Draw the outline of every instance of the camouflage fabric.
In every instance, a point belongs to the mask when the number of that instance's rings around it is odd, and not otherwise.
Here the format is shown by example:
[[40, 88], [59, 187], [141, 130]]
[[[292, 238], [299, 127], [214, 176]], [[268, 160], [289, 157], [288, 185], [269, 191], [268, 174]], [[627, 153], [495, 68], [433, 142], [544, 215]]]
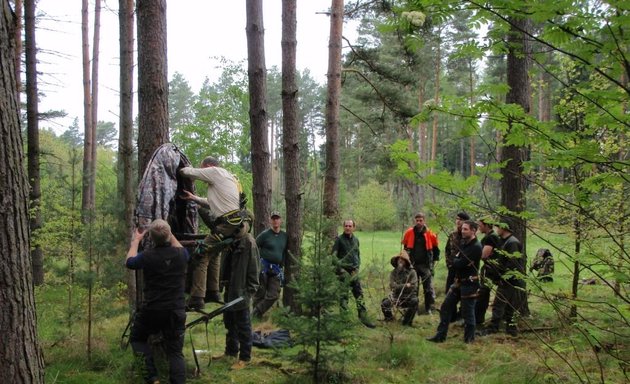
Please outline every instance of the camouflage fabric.
[[137, 203], [135, 211], [136, 226], [143, 228], [155, 219], [164, 219], [170, 224], [172, 233], [176, 235], [186, 233], [197, 233], [198, 226], [197, 221], [197, 206], [194, 202], [185, 200], [180, 198], [184, 189], [194, 193], [194, 182], [179, 175], [178, 169], [192, 165], [186, 156], [174, 145], [170, 143], [166, 143], [157, 148], [153, 154], [146, 168], [138, 187]]

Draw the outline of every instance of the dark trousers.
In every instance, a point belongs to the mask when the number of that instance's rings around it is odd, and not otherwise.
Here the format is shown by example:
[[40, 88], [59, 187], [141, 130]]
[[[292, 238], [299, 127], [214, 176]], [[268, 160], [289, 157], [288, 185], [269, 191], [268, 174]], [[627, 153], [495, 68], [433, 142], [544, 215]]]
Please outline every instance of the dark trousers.
[[271, 275], [267, 273], [262, 273], [260, 276], [260, 285], [253, 299], [254, 314], [261, 316], [269, 310], [276, 302], [279, 298], [281, 287], [281, 281], [279, 275]]
[[252, 330], [249, 309], [241, 309], [243, 310], [229, 311], [224, 312], [223, 319], [224, 325], [227, 331], [226, 337], [225, 355], [237, 357], [243, 361], [251, 361], [252, 339]]
[[464, 322], [464, 342], [471, 342], [474, 340], [476, 324], [475, 319], [475, 311], [476, 293], [480, 284], [472, 282], [460, 285], [453, 284], [449, 290], [443, 303], [440, 309], [440, 321], [437, 330], [437, 335], [442, 338], [446, 339], [451, 318], [457, 310], [457, 305], [461, 300], [461, 311]]
[[418, 297], [415, 296], [404, 299], [401, 298], [397, 303], [397, 298], [388, 297], [382, 300], [381, 304], [381, 308], [384, 315], [385, 321], [390, 321], [394, 319], [392, 310], [394, 306], [404, 309], [404, 313], [402, 321], [403, 325], [411, 325], [417, 311], [419, 300], [418, 302]]
[[435, 296], [433, 288], [432, 279], [431, 267], [429, 265], [419, 264], [414, 266], [417, 272], [419, 280], [421, 281], [423, 289], [425, 311], [431, 309], [435, 302]]
[[[338, 277], [344, 284], [348, 284], [355, 300], [358, 313], [360, 317], [366, 314], [366, 307], [364, 302], [362, 286], [361, 285], [357, 270], [351, 271], [342, 270], [338, 272]], [[349, 298], [346, 292], [341, 297], [341, 301], [340, 305], [342, 309], [347, 310]]]
[[163, 344], [169, 365], [169, 379], [171, 384], [176, 384], [185, 383], [185, 362], [182, 350], [184, 342], [186, 314], [184, 309], [179, 310], [142, 310], [137, 314], [130, 332], [130, 341], [134, 353], [144, 356], [145, 369], [146, 371], [144, 377], [146, 381], [159, 377], [155, 364], [151, 347], [147, 342], [150, 335], [161, 333], [163, 338]]
[[479, 325], [483, 324], [485, 320], [485, 315], [489, 306], [491, 290], [490, 286], [486, 284], [482, 283], [479, 290], [479, 295], [476, 302], [475, 309], [475, 314], [476, 324]]
[[519, 306], [518, 299], [518, 293], [514, 281], [501, 281], [498, 285], [493, 303], [491, 323], [490, 326], [491, 329], [498, 330], [502, 321], [505, 320], [507, 327], [515, 327], [515, 322], [514, 315]]

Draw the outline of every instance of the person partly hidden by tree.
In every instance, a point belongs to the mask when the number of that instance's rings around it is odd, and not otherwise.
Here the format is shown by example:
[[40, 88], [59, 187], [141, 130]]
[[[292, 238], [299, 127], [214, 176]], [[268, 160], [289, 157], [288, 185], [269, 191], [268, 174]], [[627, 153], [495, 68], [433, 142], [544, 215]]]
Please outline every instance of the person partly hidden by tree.
[[415, 225], [407, 229], [403, 235], [401, 243], [410, 256], [413, 268], [415, 269], [422, 284], [424, 295], [424, 304], [426, 313], [431, 314], [434, 309], [435, 298], [435, 294], [432, 282], [432, 274], [433, 260], [439, 259], [440, 251], [438, 247], [438, 237], [426, 225], [424, 213], [417, 213], [414, 218], [415, 220]]
[[270, 227], [258, 235], [256, 239], [256, 243], [259, 249], [261, 258], [260, 260], [262, 267], [260, 275], [260, 286], [254, 297], [253, 304], [253, 317], [259, 319], [275, 304], [279, 297], [283, 278], [283, 266], [287, 250], [288, 235], [285, 231], [281, 230], [282, 218], [278, 211], [273, 211], [270, 216]]
[[160, 218], [150, 223], [148, 230], [149, 235], [155, 247], [138, 253], [138, 246], [144, 235], [142, 231], [136, 229], [126, 258], [126, 267], [133, 270], [141, 269], [144, 273], [144, 301], [134, 319], [130, 334], [130, 342], [134, 353], [144, 356], [145, 372], [144, 380], [148, 383], [159, 383], [157, 370], [154, 361], [151, 347], [147, 341], [150, 335], [161, 333], [163, 337], [163, 343], [169, 363], [169, 371], [170, 383], [178, 384], [185, 383], [185, 362], [182, 350], [184, 342], [186, 314], [185, 309], [185, 278], [189, 255], [172, 233], [169, 224]]
[[522, 302], [524, 295], [519, 294], [519, 290], [524, 291], [525, 284], [521, 277], [524, 256], [523, 251], [523, 247], [519, 239], [512, 234], [513, 222], [508, 218], [503, 218], [502, 222], [496, 223], [497, 233], [500, 238], [499, 248], [496, 250], [497, 258], [493, 263], [493, 267], [500, 278], [496, 281], [497, 287], [494, 300], [492, 306], [492, 316], [489, 324], [485, 329], [483, 335], [498, 333], [501, 324], [504, 320], [506, 324], [506, 333], [512, 336], [518, 336], [518, 331], [516, 320], [516, 314], [523, 306]]
[[455, 272], [455, 279], [448, 292], [440, 309], [440, 321], [435, 335], [426, 340], [437, 343], [445, 342], [453, 313], [457, 310], [457, 303], [461, 301], [461, 310], [464, 321], [464, 342], [469, 343], [473, 342], [475, 338], [476, 323], [475, 318], [475, 304], [479, 288], [479, 274], [478, 274], [482, 250], [481, 244], [476, 237], [476, 232], [478, 228], [477, 223], [469, 220], [463, 222], [461, 229], [462, 233], [462, 241], [459, 246], [459, 251], [454, 257], [452, 266]]
[[[332, 250], [333, 256], [333, 261], [335, 265], [338, 278], [345, 284], [349, 286], [355, 299], [358, 312], [359, 319], [367, 328], [374, 328], [375, 326], [368, 318], [362, 289], [359, 277], [360, 259], [359, 239], [353, 234], [357, 224], [352, 220], [346, 220], [343, 222], [344, 228], [343, 233], [336, 237]], [[347, 310], [348, 306], [348, 295], [345, 289], [340, 302], [342, 310]]]
[[412, 268], [410, 259], [406, 251], [402, 250], [399, 254], [391, 258], [391, 263], [394, 269], [390, 274], [390, 287], [391, 291], [388, 297], [384, 298], [381, 303], [381, 309], [384, 315], [384, 321], [394, 321], [393, 309], [396, 308], [404, 309], [404, 313], [401, 325], [412, 326], [413, 320], [417, 311], [419, 301], [418, 298], [418, 277], [416, 271]]
[[537, 278], [542, 282], [553, 282], [554, 264], [554, 260], [552, 255], [549, 249], [544, 248], [540, 248], [537, 252], [535, 259], [529, 271], [537, 271]]
[[205, 182], [208, 186], [207, 199], [197, 196], [185, 190], [182, 199], [194, 201], [202, 207], [200, 214], [209, 227], [210, 232], [204, 241], [204, 252], [196, 253], [191, 266], [193, 267], [191, 287], [188, 308], [194, 310], [203, 309], [205, 302], [220, 302], [219, 285], [220, 253], [235, 236], [243, 236], [244, 228], [244, 221], [251, 220], [244, 207], [245, 202], [239, 182], [235, 176], [221, 166], [216, 158], [209, 156], [202, 161], [200, 168], [186, 167], [180, 169], [180, 174], [185, 177]]
[[249, 221], [244, 224], [246, 230], [238, 233], [235, 239], [223, 253], [221, 264], [221, 286], [225, 289], [224, 296], [226, 303], [242, 297], [244, 300], [227, 309], [223, 315], [224, 325], [227, 331], [226, 336], [224, 356], [231, 358], [238, 359], [230, 368], [237, 370], [243, 368], [251, 361], [252, 340], [252, 331], [250, 311], [251, 299], [257, 290], [259, 285], [260, 259], [259, 251], [254, 238], [249, 232]]

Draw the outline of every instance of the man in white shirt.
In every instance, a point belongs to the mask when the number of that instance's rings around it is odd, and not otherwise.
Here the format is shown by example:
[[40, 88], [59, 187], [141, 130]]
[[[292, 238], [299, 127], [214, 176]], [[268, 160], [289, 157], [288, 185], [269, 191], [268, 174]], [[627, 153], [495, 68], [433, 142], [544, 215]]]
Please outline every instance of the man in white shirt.
[[204, 305], [204, 298], [208, 301], [220, 302], [219, 285], [220, 251], [230, 242], [225, 239], [233, 238], [241, 231], [249, 229], [244, 225], [240, 202], [240, 190], [238, 180], [232, 174], [222, 167], [216, 158], [209, 156], [202, 161], [200, 168], [186, 167], [179, 170], [182, 176], [195, 180], [201, 180], [208, 185], [207, 198], [197, 196], [188, 191], [184, 191], [183, 199], [194, 201], [203, 208], [209, 209], [213, 221], [209, 224], [211, 233], [203, 240], [207, 249], [194, 262], [194, 268], [192, 274], [191, 295], [188, 305], [189, 309], [202, 309]]

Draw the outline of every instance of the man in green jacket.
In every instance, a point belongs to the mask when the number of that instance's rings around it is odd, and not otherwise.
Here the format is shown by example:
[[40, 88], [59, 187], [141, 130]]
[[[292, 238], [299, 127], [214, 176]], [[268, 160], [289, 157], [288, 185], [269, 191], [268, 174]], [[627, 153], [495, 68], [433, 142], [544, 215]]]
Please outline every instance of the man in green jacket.
[[[367, 317], [367, 310], [364, 302], [362, 289], [359, 277], [360, 258], [359, 241], [357, 237], [353, 234], [356, 226], [353, 220], [344, 220], [344, 232], [336, 238], [333, 247], [333, 255], [336, 256], [335, 263], [340, 280], [349, 285], [356, 301], [359, 319], [366, 327], [371, 328], [375, 327]], [[343, 309], [347, 309], [348, 298], [346, 293], [342, 298], [341, 305]]]
[[238, 357], [238, 361], [230, 368], [235, 369], [240, 369], [246, 366], [251, 359], [252, 339], [252, 332], [250, 312], [251, 299], [257, 290], [259, 284], [260, 258], [258, 249], [254, 238], [247, 230], [239, 234], [235, 240], [223, 254], [221, 262], [221, 286], [225, 288], [224, 295], [225, 302], [229, 302], [243, 296], [243, 301], [226, 310], [223, 317], [224, 325], [227, 331], [226, 337], [225, 356]]

